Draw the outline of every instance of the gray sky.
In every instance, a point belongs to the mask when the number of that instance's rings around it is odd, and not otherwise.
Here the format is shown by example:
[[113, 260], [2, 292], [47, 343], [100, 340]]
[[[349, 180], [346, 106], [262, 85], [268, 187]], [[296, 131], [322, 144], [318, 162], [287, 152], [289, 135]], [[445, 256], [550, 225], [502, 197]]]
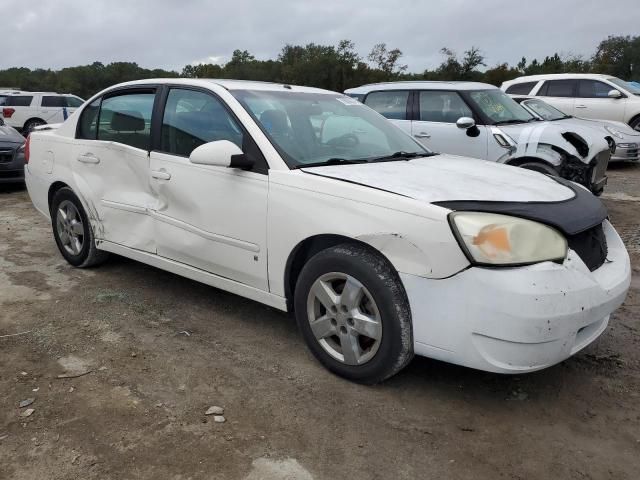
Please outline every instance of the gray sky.
[[640, 27], [640, 3], [636, 0], [618, 0], [611, 3], [587, 0], [538, 0], [534, 3], [510, 0], [395, 0], [209, 0], [30, 0], [0, 0], [0, 12], [12, 12], [2, 23], [3, 52], [0, 58], [0, 68], [16, 66], [55, 68], [87, 64], [93, 62], [134, 61], [146, 68], [158, 67], [181, 70], [185, 64], [228, 60], [234, 48], [247, 49], [259, 59], [275, 58], [285, 43], [304, 44], [308, 43], [335, 44], [345, 38], [354, 41], [360, 54], [365, 57], [375, 43], [384, 42], [391, 48], [401, 48], [410, 71], [418, 72], [438, 65], [442, 59], [439, 50], [446, 45], [460, 54], [472, 45], [480, 47], [490, 67], [503, 60], [515, 65], [523, 54], [530, 60], [559, 52], [589, 56], [607, 35], [638, 35]]

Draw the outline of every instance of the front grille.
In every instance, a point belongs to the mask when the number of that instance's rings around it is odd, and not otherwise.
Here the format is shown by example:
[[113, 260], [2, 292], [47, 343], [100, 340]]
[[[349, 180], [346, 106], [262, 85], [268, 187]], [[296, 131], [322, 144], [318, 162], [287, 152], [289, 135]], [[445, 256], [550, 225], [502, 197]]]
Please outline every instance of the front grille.
[[9, 149], [4, 148], [0, 149], [0, 163], [10, 163], [13, 159], [14, 153], [14, 149]]
[[577, 253], [589, 269], [593, 271], [603, 265], [607, 258], [608, 250], [606, 239], [602, 224], [580, 233], [573, 235], [567, 237], [569, 247]]
[[610, 153], [608, 150], [600, 153], [596, 156], [596, 163], [594, 167], [592, 178], [592, 183], [597, 183], [606, 176], [606, 172], [610, 158]]

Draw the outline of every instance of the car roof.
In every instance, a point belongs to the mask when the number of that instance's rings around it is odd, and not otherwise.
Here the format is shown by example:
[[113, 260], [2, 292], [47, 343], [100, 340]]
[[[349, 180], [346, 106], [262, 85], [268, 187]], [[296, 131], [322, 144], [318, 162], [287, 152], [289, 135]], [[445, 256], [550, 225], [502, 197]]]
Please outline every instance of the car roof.
[[166, 78], [157, 78], [153, 79], [147, 79], [122, 83], [112, 87], [119, 87], [152, 84], [162, 84], [185, 85], [202, 86], [206, 87], [213, 84], [218, 85], [228, 90], [251, 90], [274, 91], [284, 91], [313, 93], [336, 94], [336, 92], [312, 87], [299, 86], [280, 83], [267, 82], [244, 80], [222, 79]]
[[476, 90], [497, 89], [497, 87], [490, 84], [477, 82], [459, 81], [400, 81], [396, 82], [389, 82], [369, 84], [358, 87], [345, 90], [345, 93], [367, 93], [372, 91], [389, 90], [414, 90], [418, 89], [439, 90]]
[[579, 74], [571, 73], [563, 73], [559, 74], [542, 74], [523, 76], [503, 83], [507, 84], [534, 81], [557, 79], [590, 79], [597, 78], [601, 79], [606, 78], [611, 78], [613, 75], [600, 74], [578, 73]]

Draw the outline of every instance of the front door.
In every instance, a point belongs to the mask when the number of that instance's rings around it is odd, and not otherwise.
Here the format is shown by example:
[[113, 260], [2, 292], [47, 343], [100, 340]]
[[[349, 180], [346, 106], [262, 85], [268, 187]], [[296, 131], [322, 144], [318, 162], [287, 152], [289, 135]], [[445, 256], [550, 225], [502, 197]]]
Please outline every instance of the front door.
[[149, 150], [152, 112], [156, 94], [154, 89], [139, 89], [113, 93], [95, 101], [84, 110], [80, 120], [78, 140], [73, 144], [71, 155], [75, 164], [77, 186], [88, 210], [88, 214], [97, 238], [155, 254], [153, 220], [149, 215], [149, 210], [155, 203], [149, 180]]
[[485, 126], [477, 126], [472, 129], [468, 130], [458, 128], [456, 124], [457, 120], [462, 117], [474, 117], [473, 113], [459, 94], [453, 91], [435, 90], [431, 91], [420, 91], [418, 95], [419, 107], [419, 119], [412, 122], [412, 135], [432, 151], [465, 156], [482, 159], [487, 159], [487, 130]]
[[580, 79], [578, 82], [578, 97], [575, 102], [575, 116], [595, 119], [617, 121], [624, 121], [625, 99], [621, 98], [609, 98], [608, 95], [611, 90], [617, 89], [610, 85], [600, 81], [587, 79]]
[[268, 290], [267, 273], [266, 226], [269, 184], [266, 170], [249, 171], [213, 166], [192, 164], [188, 158], [193, 149], [205, 143], [218, 140], [229, 140], [246, 150], [251, 139], [220, 99], [208, 92], [181, 88], [171, 88], [168, 93], [162, 121], [159, 150], [150, 153], [151, 182], [158, 199], [154, 212], [156, 238], [158, 255], [264, 290]]

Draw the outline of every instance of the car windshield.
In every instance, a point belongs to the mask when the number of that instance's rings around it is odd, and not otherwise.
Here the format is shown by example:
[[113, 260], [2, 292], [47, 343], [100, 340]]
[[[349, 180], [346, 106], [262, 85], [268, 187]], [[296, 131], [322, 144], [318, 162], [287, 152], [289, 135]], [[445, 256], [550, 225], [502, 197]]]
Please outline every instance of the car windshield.
[[613, 77], [606, 79], [609, 81], [631, 93], [635, 95], [640, 96], [640, 88], [630, 83], [615, 77]]
[[526, 100], [522, 102], [522, 105], [529, 108], [534, 113], [544, 120], [548, 121], [552, 121], [570, 118], [570, 117], [559, 110], [546, 103], [543, 101], [536, 99], [532, 99], [530, 100]]
[[495, 125], [513, 123], [523, 123], [536, 120], [533, 115], [499, 89], [491, 89], [487, 90], [471, 91], [469, 95], [471, 101], [475, 106], [479, 110]]
[[383, 117], [353, 98], [338, 94], [282, 91], [236, 90], [231, 92], [256, 121], [291, 169], [310, 166], [380, 161], [402, 160], [418, 156], [427, 156], [432, 154], [419, 143]]

